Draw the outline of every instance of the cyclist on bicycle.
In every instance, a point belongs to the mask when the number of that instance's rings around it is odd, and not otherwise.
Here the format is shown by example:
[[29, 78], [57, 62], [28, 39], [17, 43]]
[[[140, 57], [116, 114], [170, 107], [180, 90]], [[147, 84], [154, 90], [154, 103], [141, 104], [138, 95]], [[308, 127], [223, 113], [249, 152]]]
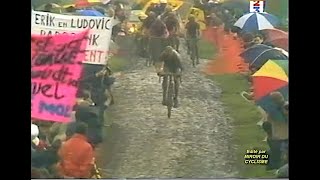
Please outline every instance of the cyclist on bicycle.
[[198, 47], [197, 42], [200, 36], [200, 24], [195, 21], [195, 17], [194, 16], [190, 16], [187, 23], [185, 27], [186, 31], [187, 45], [187, 50], [189, 55], [190, 51], [190, 42], [194, 43], [195, 47], [194, 52], [195, 50], [195, 55], [197, 63], [198, 65], [199, 63], [199, 58]]
[[149, 48], [150, 58], [154, 66], [155, 66], [156, 72], [159, 72], [160, 70], [161, 64], [159, 61], [159, 57], [161, 53], [162, 53], [166, 46], [168, 34], [168, 31], [166, 26], [161, 20], [157, 18], [152, 24], [150, 27], [149, 32], [149, 38], [150, 36], [149, 43]]
[[167, 29], [169, 33], [169, 45], [174, 47], [178, 52], [179, 50], [179, 40], [178, 35], [180, 28], [180, 26], [178, 18], [174, 12], [170, 12], [164, 20], [164, 22], [166, 25]]
[[177, 108], [178, 106], [178, 101], [179, 89], [181, 74], [183, 69], [182, 67], [180, 54], [173, 48], [171, 46], [167, 46], [160, 56], [160, 60], [162, 63], [162, 71], [157, 75], [162, 76], [163, 76], [162, 89], [163, 87], [163, 97], [162, 104], [166, 106], [166, 100], [168, 81], [168, 76], [166, 76], [166, 73], [173, 73], [174, 75], [174, 85], [175, 83], [174, 90], [174, 103], [173, 107]]

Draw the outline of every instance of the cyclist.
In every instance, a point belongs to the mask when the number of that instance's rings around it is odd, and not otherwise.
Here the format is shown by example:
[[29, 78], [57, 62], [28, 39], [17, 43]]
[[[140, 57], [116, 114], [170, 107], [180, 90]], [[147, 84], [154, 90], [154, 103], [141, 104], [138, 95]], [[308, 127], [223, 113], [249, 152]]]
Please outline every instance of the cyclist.
[[149, 48], [150, 58], [154, 65], [157, 72], [159, 72], [161, 63], [159, 61], [159, 57], [161, 53], [164, 49], [166, 45], [167, 42], [168, 32], [166, 25], [159, 19], [157, 18], [152, 24], [150, 27], [149, 34], [150, 37], [149, 42]]
[[159, 76], [163, 76], [162, 89], [163, 87], [163, 97], [162, 104], [166, 106], [166, 99], [168, 83], [168, 76], [165, 76], [166, 73], [174, 73], [174, 85], [175, 83], [174, 90], [174, 103], [173, 107], [176, 108], [178, 107], [178, 101], [179, 89], [181, 74], [183, 69], [182, 67], [180, 54], [173, 48], [171, 46], [167, 46], [160, 56], [160, 62], [162, 62], [162, 71], [158, 73]]
[[186, 31], [187, 45], [188, 55], [190, 52], [190, 43], [194, 43], [195, 47], [194, 52], [195, 50], [195, 55], [197, 63], [198, 65], [199, 63], [199, 56], [198, 49], [197, 40], [200, 36], [200, 24], [195, 21], [195, 17], [194, 16], [190, 16], [187, 23], [185, 27]]
[[164, 20], [164, 22], [166, 26], [169, 33], [169, 45], [173, 46], [178, 52], [179, 50], [179, 42], [178, 33], [180, 29], [180, 26], [178, 18], [174, 12], [170, 12]]
[[147, 52], [149, 41], [149, 33], [150, 27], [154, 21], [155, 21], [157, 17], [155, 13], [152, 11], [150, 11], [147, 16], [143, 21], [141, 29], [142, 29], [142, 38], [143, 50], [144, 48]]

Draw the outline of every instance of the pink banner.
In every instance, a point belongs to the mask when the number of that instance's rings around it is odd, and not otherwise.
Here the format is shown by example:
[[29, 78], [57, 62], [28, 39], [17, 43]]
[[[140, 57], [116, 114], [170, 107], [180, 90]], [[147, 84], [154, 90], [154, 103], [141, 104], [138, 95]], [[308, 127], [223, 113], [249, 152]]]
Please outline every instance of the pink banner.
[[31, 117], [37, 119], [45, 121], [68, 122], [70, 121], [72, 109], [75, 103], [78, 86], [78, 81], [80, 77], [82, 69], [82, 62], [85, 58], [85, 52], [87, 41], [86, 37], [89, 31], [86, 31], [81, 33], [72, 35], [68, 34], [64, 34], [52, 36], [46, 36], [32, 35], [31, 40]]

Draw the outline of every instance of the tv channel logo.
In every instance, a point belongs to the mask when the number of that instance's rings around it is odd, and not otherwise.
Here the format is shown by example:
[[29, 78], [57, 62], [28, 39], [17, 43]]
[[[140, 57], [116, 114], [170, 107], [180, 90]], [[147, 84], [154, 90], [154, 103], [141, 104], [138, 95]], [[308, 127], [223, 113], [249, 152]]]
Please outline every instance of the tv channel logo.
[[257, 12], [259, 13], [264, 12], [265, 5], [265, 1], [250, 1], [250, 12]]

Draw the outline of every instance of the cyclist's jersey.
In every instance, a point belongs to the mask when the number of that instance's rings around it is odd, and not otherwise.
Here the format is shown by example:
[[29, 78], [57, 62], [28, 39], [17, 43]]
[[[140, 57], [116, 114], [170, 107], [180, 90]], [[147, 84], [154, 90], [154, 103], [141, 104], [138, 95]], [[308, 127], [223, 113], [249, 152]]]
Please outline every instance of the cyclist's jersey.
[[172, 33], [176, 32], [179, 28], [179, 22], [177, 18], [166, 18], [165, 21], [166, 26], [169, 32]]
[[142, 27], [148, 29], [149, 29], [152, 24], [155, 20], [155, 18], [153, 17], [148, 16], [143, 22], [143, 23]]
[[189, 22], [185, 25], [187, 26], [185, 27], [187, 31], [187, 36], [189, 37], [196, 38], [198, 35], [198, 31], [200, 30], [200, 26], [199, 23], [195, 22]]
[[164, 62], [163, 68], [164, 72], [178, 73], [179, 71], [183, 69], [182, 67], [180, 54], [175, 50], [172, 50], [172, 53], [168, 54], [167, 52], [163, 52], [160, 56], [160, 61], [163, 62]]
[[150, 36], [157, 37], [164, 37], [166, 35], [167, 31], [166, 25], [159, 19], [156, 19], [152, 24], [150, 27], [150, 32], [149, 30]]

